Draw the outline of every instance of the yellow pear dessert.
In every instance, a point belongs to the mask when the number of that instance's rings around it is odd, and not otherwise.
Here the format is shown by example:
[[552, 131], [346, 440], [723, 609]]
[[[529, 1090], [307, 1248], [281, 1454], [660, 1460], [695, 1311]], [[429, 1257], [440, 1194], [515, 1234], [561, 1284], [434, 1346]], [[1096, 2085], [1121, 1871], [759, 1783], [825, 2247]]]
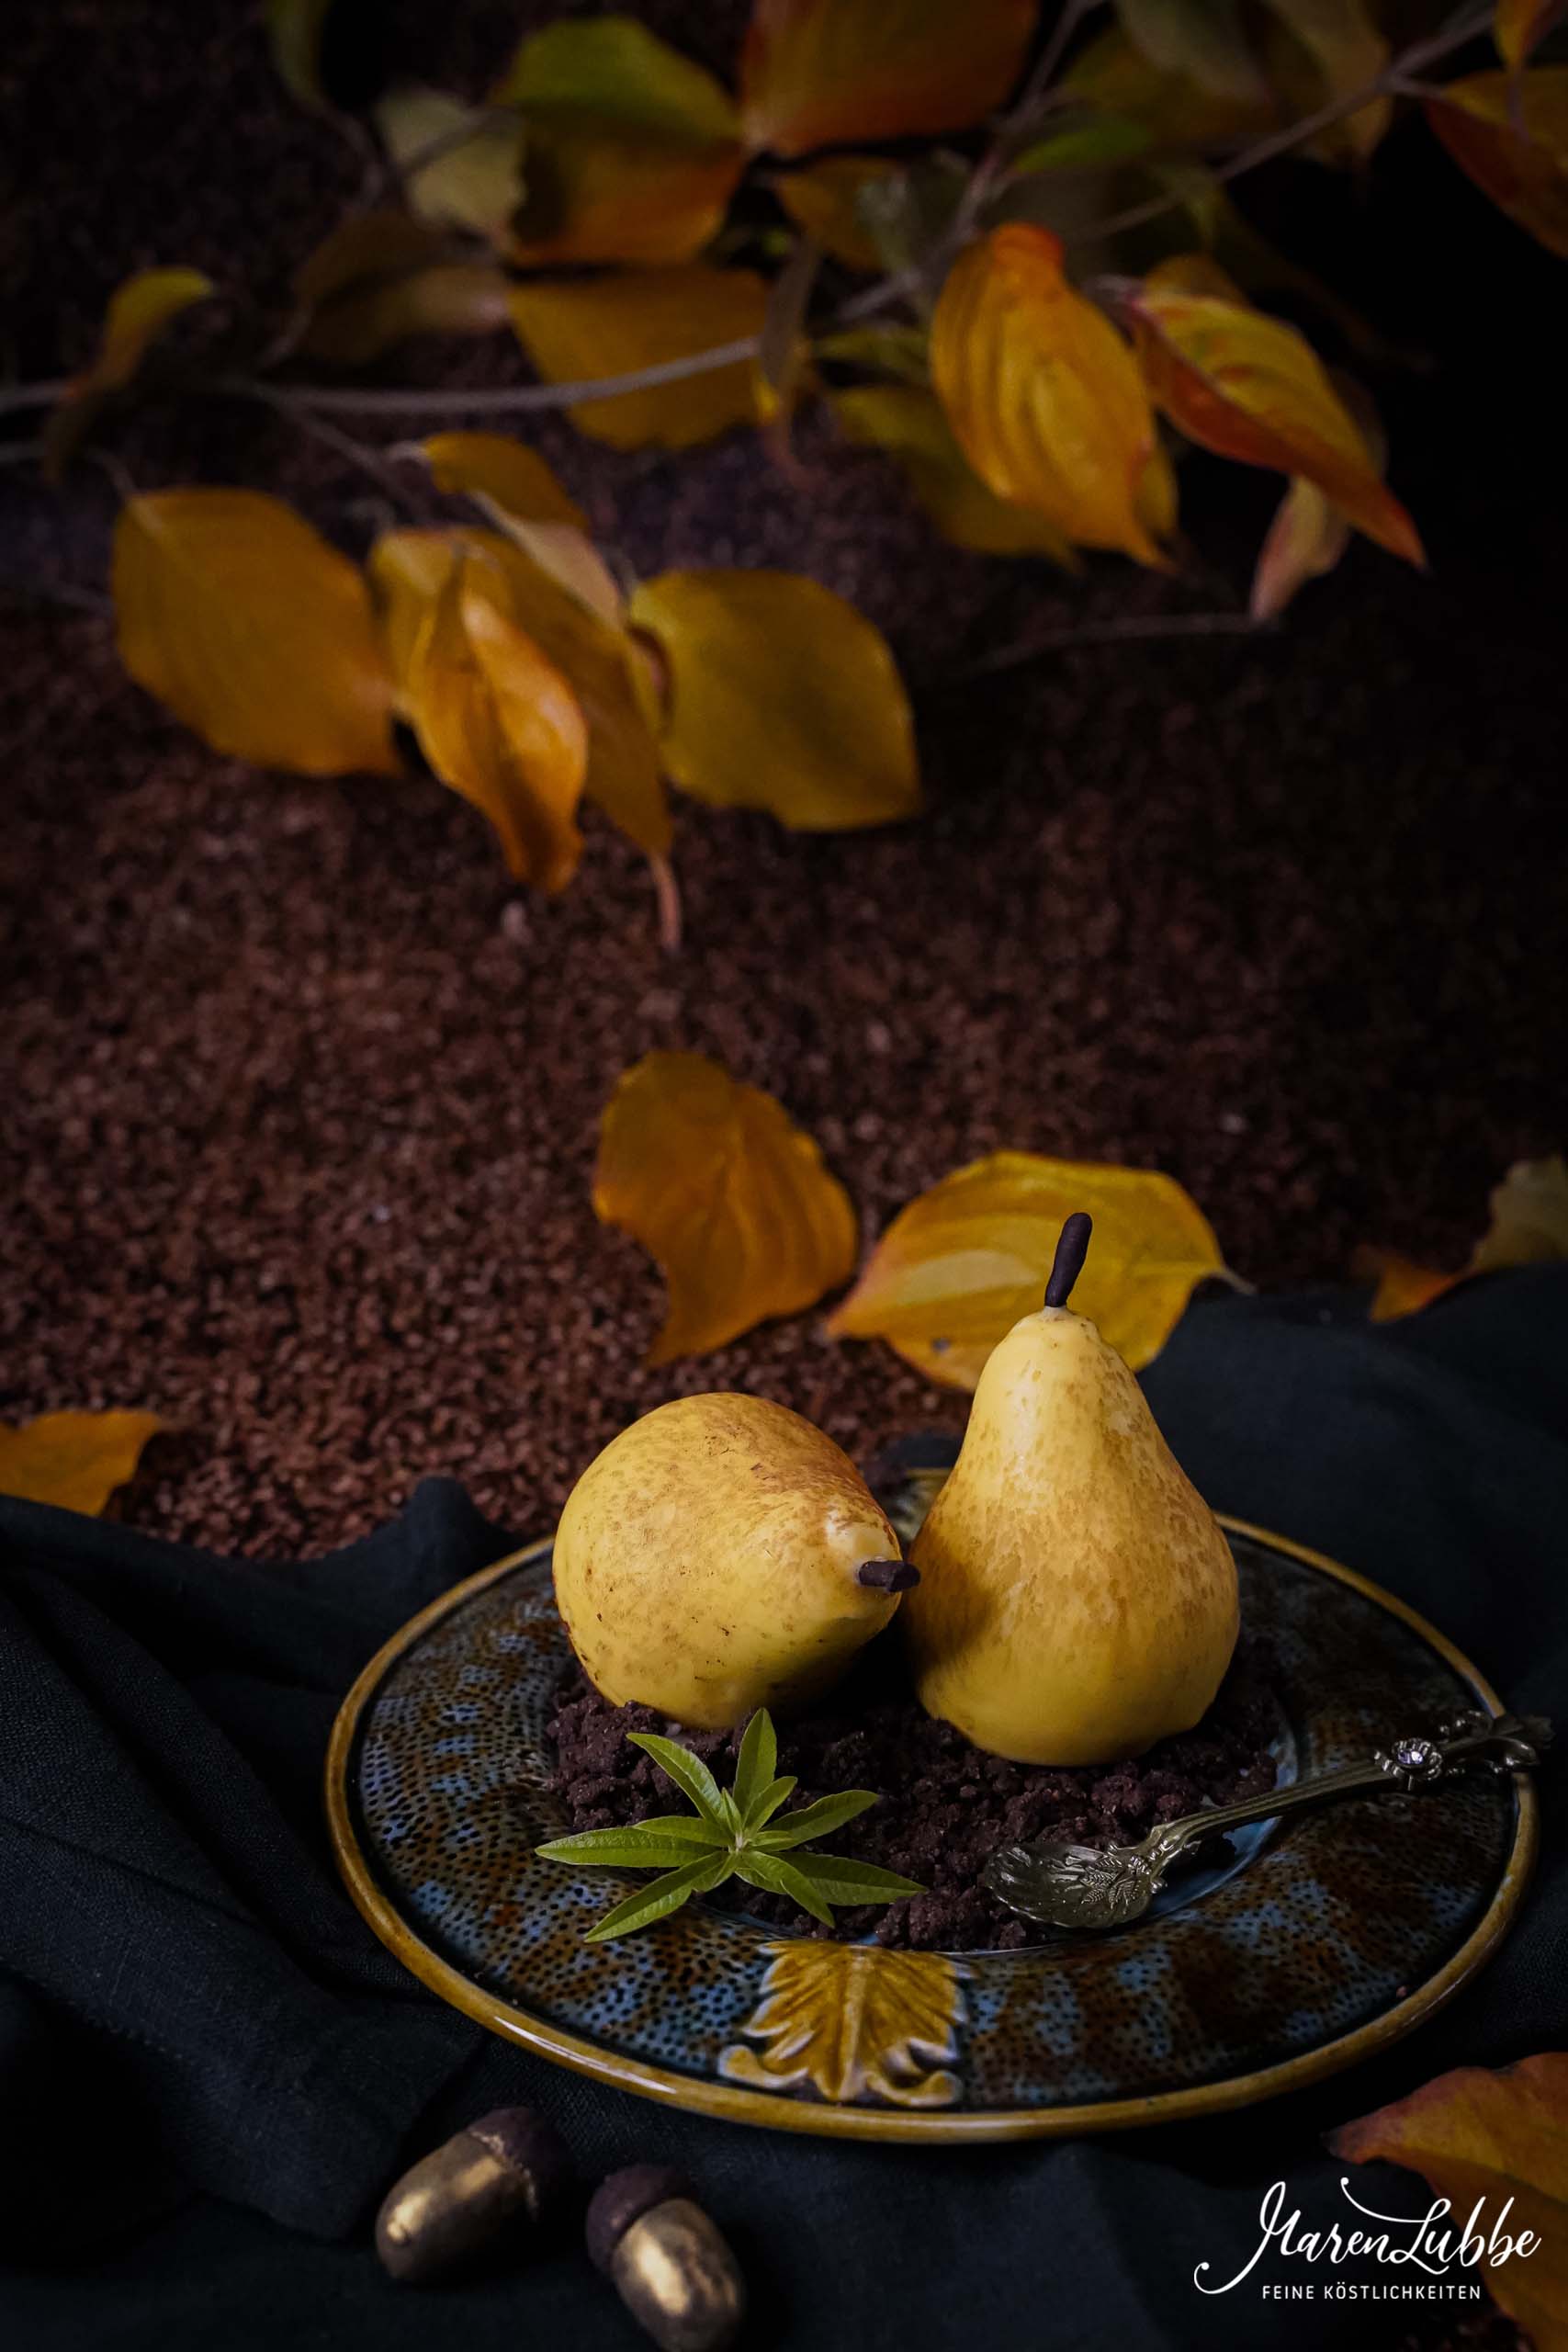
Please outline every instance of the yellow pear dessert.
[[1088, 1244], [1090, 1219], [1077, 1215], [1065, 1225], [1043, 1308], [1021, 1319], [991, 1353], [979, 1380], [963, 1448], [911, 1550], [921, 1577], [903, 1612], [920, 1702], [931, 1713], [953, 1724], [975, 1746], [1015, 1761], [1068, 1767], [1134, 1758], [1162, 1738], [1192, 1727], [1213, 1702], [1238, 1637], [1238, 1601], [1235, 1563], [1218, 1524], [1169, 1452], [1134, 1375], [1092, 1324], [1066, 1306]]
[[570, 1496], [554, 1543], [555, 1596], [575, 1652], [594, 1689], [615, 1705], [639, 1702], [696, 1729], [728, 1729], [762, 1705], [780, 1713], [803, 1706], [834, 1681], [867, 1641], [888, 1623], [918, 1572], [899, 1558], [896, 1533], [848, 1457], [823, 1433], [796, 1413], [758, 1397], [723, 1392], [674, 1400], [625, 1429], [590, 1464]]

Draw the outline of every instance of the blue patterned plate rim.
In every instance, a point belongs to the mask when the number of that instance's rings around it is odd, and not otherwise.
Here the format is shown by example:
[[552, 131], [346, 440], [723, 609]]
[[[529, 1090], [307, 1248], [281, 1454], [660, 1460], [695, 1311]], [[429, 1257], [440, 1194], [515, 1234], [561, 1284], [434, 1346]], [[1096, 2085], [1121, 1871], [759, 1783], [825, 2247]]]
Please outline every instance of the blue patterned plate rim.
[[[500, 2036], [607, 2085], [678, 2107], [769, 2128], [870, 2140], [955, 2143], [1100, 2132], [1225, 2110], [1303, 2086], [1380, 2052], [1452, 1996], [1507, 1933], [1522, 1902], [1539, 1839], [1538, 1802], [1528, 1773], [1436, 1799], [1454, 1808], [1440, 1841], [1411, 1836], [1409, 1807], [1435, 1800], [1386, 1798], [1310, 1815], [1160, 1918], [1117, 1936], [1003, 1953], [905, 1952], [801, 1938], [696, 1905], [622, 1945], [583, 1946], [580, 1930], [626, 1882], [532, 1861], [532, 1843], [557, 1825], [543, 1792], [545, 1759], [513, 1707], [514, 1688], [546, 1689], [567, 1657], [547, 1577], [550, 1541], [541, 1538], [454, 1587], [413, 1618], [370, 1660], [340, 1708], [329, 1744], [324, 1788], [332, 1845], [351, 1898], [378, 1936], [430, 1990]], [[1359, 1573], [1282, 1537], [1221, 1515], [1254, 1608], [1279, 1605], [1283, 1658], [1292, 1610], [1320, 1643], [1325, 1612], [1349, 1611], [1356, 1659], [1333, 1669], [1351, 1683], [1381, 1640], [1403, 1675], [1418, 1667], [1431, 1691], [1500, 1713], [1499, 1698], [1475, 1667], [1418, 1612]], [[1307, 1770], [1363, 1738], [1380, 1699], [1301, 1719], [1288, 1672], [1282, 1694]], [[471, 1916], [472, 1887], [499, 1867], [514, 1896]], [[1409, 1982], [1411, 1919], [1420, 1918], [1431, 1961]], [[488, 1782], [474, 1761], [487, 1717], [492, 1750]], [[1365, 2009], [1345, 2030], [1335, 2023], [1347, 2000]]]

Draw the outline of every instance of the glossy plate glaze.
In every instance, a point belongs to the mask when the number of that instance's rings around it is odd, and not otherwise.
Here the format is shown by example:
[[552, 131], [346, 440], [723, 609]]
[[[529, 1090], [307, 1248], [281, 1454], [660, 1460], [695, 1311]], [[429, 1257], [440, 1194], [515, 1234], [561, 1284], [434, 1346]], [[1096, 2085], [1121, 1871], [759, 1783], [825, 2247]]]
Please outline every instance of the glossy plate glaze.
[[[328, 1757], [327, 1797], [333, 1844], [351, 1894], [379, 1937], [433, 1990], [495, 2031], [597, 2079], [680, 2106], [783, 2129], [886, 2140], [984, 2140], [1117, 2128], [1248, 2103], [1349, 2065], [1407, 2030], [1455, 1991], [1505, 1934], [1520, 1901], [1536, 1842], [1535, 1796], [1526, 1779], [1470, 1778], [1434, 1793], [1352, 1801], [1255, 1837], [1229, 1870], [1182, 1883], [1151, 1916], [1121, 1932], [1013, 1953], [918, 1954], [802, 1938], [696, 1903], [652, 1929], [612, 1945], [585, 1944], [581, 1931], [632, 1883], [621, 1874], [571, 1871], [536, 1859], [533, 1848], [568, 1825], [547, 1788], [552, 1757], [543, 1736], [553, 1689], [570, 1655], [550, 1596], [548, 1543], [539, 1543], [463, 1583], [413, 1621], [370, 1663], [342, 1708]], [[1359, 1576], [1260, 1531], [1225, 1522], [1239, 1567], [1244, 1619], [1277, 1660], [1282, 1774], [1327, 1770], [1464, 1708], [1499, 1706], [1486, 1681], [1432, 1626]], [[918, 1519], [934, 1472], [909, 1472], [896, 1504], [906, 1527]]]

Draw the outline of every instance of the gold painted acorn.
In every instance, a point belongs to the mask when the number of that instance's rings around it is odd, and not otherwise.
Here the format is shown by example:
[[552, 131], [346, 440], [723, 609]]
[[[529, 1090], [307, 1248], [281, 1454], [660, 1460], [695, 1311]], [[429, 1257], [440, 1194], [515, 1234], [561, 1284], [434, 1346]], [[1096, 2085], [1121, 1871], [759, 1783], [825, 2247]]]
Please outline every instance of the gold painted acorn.
[[734, 2340], [747, 2309], [744, 2282], [730, 2247], [697, 2201], [690, 2182], [677, 2171], [641, 2164], [608, 2176], [591, 2201], [586, 2221], [586, 2245], [595, 2267], [610, 2278], [626, 2307], [663, 2352], [723, 2352]]
[[515, 2107], [484, 2114], [414, 2165], [390, 2189], [378, 2214], [375, 2235], [378, 2256], [392, 2278], [416, 2284], [458, 2270], [509, 2238], [528, 2236], [550, 2217], [573, 2173], [570, 2152], [553, 2126], [528, 2108]]

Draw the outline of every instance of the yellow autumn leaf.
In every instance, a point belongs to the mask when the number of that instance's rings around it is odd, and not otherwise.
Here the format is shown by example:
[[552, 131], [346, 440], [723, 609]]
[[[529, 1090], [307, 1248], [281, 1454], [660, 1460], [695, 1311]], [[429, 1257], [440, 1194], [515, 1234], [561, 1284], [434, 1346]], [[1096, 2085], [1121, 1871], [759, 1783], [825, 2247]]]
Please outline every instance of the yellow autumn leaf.
[[917, 386], [890, 384], [854, 387], [831, 395], [831, 407], [851, 440], [882, 449], [894, 460], [941, 534], [953, 544], [989, 554], [1043, 555], [1071, 570], [1077, 567], [1071, 543], [1041, 514], [998, 498], [975, 472], [954, 437], [939, 401], [930, 391]]
[[856, 1222], [848, 1194], [824, 1165], [820, 1149], [768, 1093], [733, 1080], [720, 1066], [697, 1054], [651, 1052], [623, 1074], [603, 1116], [593, 1185], [593, 1207], [601, 1221], [631, 1234], [661, 1266], [668, 1286], [668, 1313], [647, 1361], [654, 1365], [718, 1348], [761, 1321], [798, 1312], [846, 1280], [854, 1259]]
[[832, 2103], [874, 2100], [906, 2109], [936, 2109], [953, 2103], [960, 2086], [952, 2064], [958, 2055], [957, 2033], [965, 2018], [961, 1965], [944, 1955], [886, 1951], [874, 1946], [826, 1941], [771, 1944], [761, 2002], [739, 2031], [766, 2046], [759, 2052], [733, 2043], [719, 2054], [719, 2074], [728, 2081], [777, 2093], [807, 2086]]
[[1003, 103], [1018, 75], [1035, 24], [1036, 0], [971, 0], [961, 9], [947, 0], [755, 0], [739, 69], [744, 133], [751, 146], [791, 156], [819, 147], [886, 141], [966, 128]]
[[1375, 1288], [1367, 1312], [1372, 1323], [1397, 1319], [1416, 1312], [1453, 1287], [1464, 1276], [1431, 1270], [1397, 1252], [1362, 1246], [1354, 1252], [1351, 1270], [1356, 1280], [1372, 1283]]
[[0, 1493], [91, 1515], [101, 1513], [113, 1493], [133, 1476], [145, 1443], [166, 1425], [153, 1414], [132, 1410], [66, 1411], [46, 1414], [16, 1427], [0, 1424]]
[[1568, 12], [1564, 0], [1496, 0], [1494, 23], [1495, 41], [1506, 65], [1516, 70], [1521, 66], [1546, 32]]
[[1279, 616], [1302, 585], [1336, 569], [1348, 544], [1352, 531], [1348, 517], [1313, 483], [1297, 477], [1291, 481], [1261, 547], [1248, 605], [1252, 618], [1262, 625]]
[[1063, 1222], [1074, 1211], [1088, 1210], [1094, 1219], [1095, 1247], [1074, 1292], [1074, 1309], [1090, 1318], [1135, 1371], [1150, 1361], [1166, 1342], [1199, 1280], [1224, 1270], [1218, 1245], [1206, 1220], [1179, 1183], [1156, 1171], [1065, 1161], [1021, 1152], [999, 1152], [955, 1171], [899, 1213], [880, 1240], [854, 1289], [828, 1322], [832, 1337], [883, 1338], [929, 1378], [973, 1390], [991, 1350], [1019, 1318], [1040, 1306]]
[[[1314, 483], [1298, 477], [1292, 479], [1266, 536], [1254, 573], [1249, 604], [1250, 616], [1260, 624], [1277, 618], [1305, 582], [1331, 572], [1342, 558], [1352, 536], [1348, 517]], [[1381, 471], [1387, 448], [1380, 421], [1368, 395], [1351, 379], [1337, 373], [1335, 383]]]
[[128, 673], [219, 752], [257, 764], [320, 775], [398, 772], [389, 730], [392, 684], [377, 639], [366, 582], [359, 570], [280, 501], [247, 490], [175, 489], [136, 496], [122, 508], [115, 532], [111, 577], [120, 655]]
[[1311, 481], [1344, 511], [1353, 525], [1387, 549], [1419, 566], [1426, 560], [1411, 517], [1381, 480], [1371, 450], [1315, 355], [1296, 330], [1255, 310], [1234, 293], [1207, 255], [1182, 255], [1160, 265], [1143, 281], [1122, 281], [1118, 291], [1151, 393], [1172, 423], [1190, 439], [1219, 455]]
[[869, 273], [884, 267], [882, 252], [863, 220], [858, 201], [863, 190], [877, 182], [902, 176], [903, 167], [889, 158], [874, 155], [843, 154], [822, 158], [798, 169], [778, 175], [773, 187], [784, 213], [821, 249], [853, 270]]
[[492, 433], [455, 431], [428, 437], [418, 446], [438, 487], [447, 492], [483, 496], [516, 518], [586, 529], [586, 517], [537, 451], [514, 437]]
[[1139, 510], [1139, 492], [1157, 440], [1152, 410], [1134, 356], [1113, 325], [1065, 279], [1062, 243], [1049, 230], [1010, 222], [968, 247], [950, 270], [933, 318], [931, 352], [933, 381], [958, 441], [975, 469], [998, 497], [1040, 513], [1070, 542], [1120, 549], [1156, 568], [1167, 562]]
[[85, 370], [73, 379], [50, 418], [44, 435], [44, 469], [51, 479], [58, 480], [107, 401], [134, 379], [151, 345], [174, 318], [216, 293], [216, 287], [203, 273], [185, 267], [157, 267], [137, 273], [117, 288], [107, 307], [96, 354]]
[[811, 580], [777, 571], [714, 569], [667, 572], [639, 585], [628, 604], [628, 620], [656, 640], [669, 677], [661, 745], [666, 773], [679, 787], [713, 806], [763, 808], [795, 830], [840, 831], [892, 821], [917, 813], [920, 797], [912, 715], [894, 659], [881, 633], [843, 599]]
[[513, 225], [512, 254], [524, 264], [611, 262], [658, 264], [691, 259], [716, 232], [743, 164], [738, 113], [719, 82], [631, 17], [552, 23], [525, 40], [491, 96], [492, 103], [516, 107], [525, 127], [525, 191]]
[[1568, 258], [1568, 65], [1531, 67], [1516, 74], [1501, 71], [1481, 73], [1447, 85], [1425, 104], [1427, 121], [1455, 161], [1504, 213], [1553, 253]]
[[639, 689], [628, 640], [511, 540], [496, 532], [479, 529], [402, 531], [384, 535], [373, 550], [369, 565], [391, 670], [400, 682], [405, 677], [412, 645], [429, 603], [439, 594], [458, 554], [466, 550], [486, 556], [504, 586], [508, 615], [569, 680], [590, 730], [585, 794], [649, 856], [658, 860], [670, 851], [671, 828], [652, 727]]
[[418, 447], [442, 491], [472, 498], [494, 524], [564, 586], [609, 623], [618, 623], [623, 601], [620, 588], [588, 537], [586, 516], [567, 494], [539, 453], [512, 436], [475, 432], [455, 432], [430, 437]]
[[513, 877], [552, 893], [563, 888], [576, 871], [582, 843], [574, 817], [587, 766], [588, 726], [568, 681], [507, 611], [505, 586], [483, 554], [466, 551], [458, 557], [422, 620], [410, 649], [403, 689], [410, 718], [434, 774], [480, 809], [495, 828]]
[[[464, 229], [502, 243], [524, 195], [524, 130], [520, 121], [494, 113], [485, 113], [442, 91], [411, 85], [389, 93], [376, 106], [376, 121], [391, 160], [402, 176], [408, 204], [421, 221]], [[422, 164], [417, 159], [428, 150], [432, 158]]]
[[1568, 1161], [1557, 1155], [1514, 1164], [1490, 1195], [1490, 1224], [1463, 1268], [1454, 1272], [1430, 1269], [1392, 1251], [1364, 1247], [1357, 1250], [1352, 1270], [1359, 1279], [1374, 1281], [1376, 1287], [1369, 1314], [1375, 1322], [1411, 1314], [1474, 1275], [1568, 1259]]
[[[1413, 2170], [1449, 2205], [1460, 2228], [1483, 2199], [1489, 2251], [1480, 2266], [1493, 2297], [1540, 2352], [1568, 2352], [1568, 2053], [1548, 2052], [1498, 2071], [1466, 2066], [1438, 2076], [1407, 2097], [1331, 2132], [1327, 2143], [1337, 2159], [1358, 2164], [1382, 2159]], [[1517, 2250], [1505, 2256], [1495, 2230], [1505, 2232]]]
[[755, 423], [758, 412], [751, 356], [767, 312], [768, 283], [754, 272], [693, 264], [572, 280], [534, 280], [512, 288], [512, 315], [517, 336], [542, 378], [552, 383], [599, 380], [683, 361], [715, 348], [743, 345], [730, 363], [685, 374], [639, 390], [577, 402], [568, 412], [582, 432], [618, 448], [632, 448], [652, 444], [674, 449], [694, 446], [739, 424]]
[[499, 271], [483, 264], [444, 262], [348, 290], [317, 313], [300, 342], [303, 352], [333, 367], [362, 366], [400, 343], [421, 335], [485, 335], [509, 324], [508, 283]]

